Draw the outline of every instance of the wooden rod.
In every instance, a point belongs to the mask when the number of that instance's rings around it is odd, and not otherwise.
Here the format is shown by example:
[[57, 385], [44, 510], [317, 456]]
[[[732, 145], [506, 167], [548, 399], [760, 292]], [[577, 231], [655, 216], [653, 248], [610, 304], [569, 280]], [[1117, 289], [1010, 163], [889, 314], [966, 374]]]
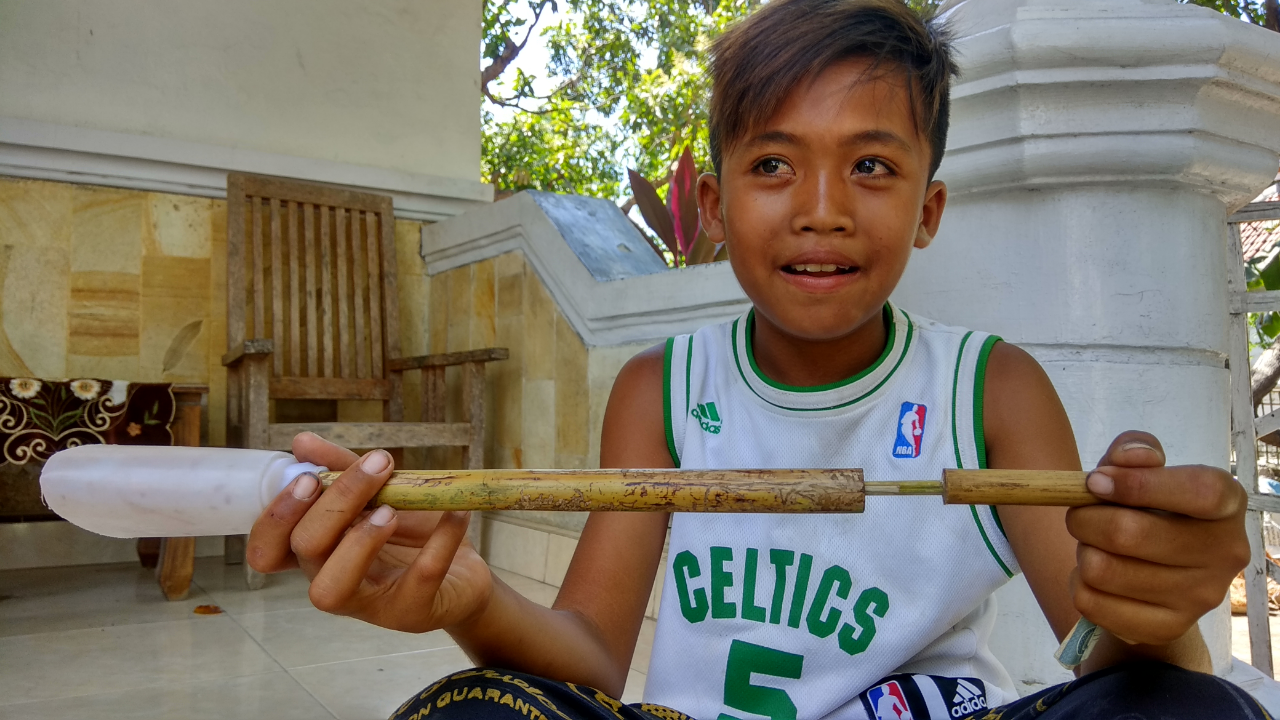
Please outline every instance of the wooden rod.
[[[1086, 473], [1078, 471], [979, 470], [945, 470], [943, 480], [865, 481], [860, 469], [836, 470], [518, 470], [490, 469], [486, 470], [396, 471], [373, 502], [407, 510], [673, 511], [694, 512], [863, 512], [865, 495], [941, 495], [946, 504], [1078, 506], [1100, 502], [1085, 487]], [[340, 473], [320, 473], [321, 484], [328, 487]]]
[[1087, 473], [1082, 471], [1041, 471], [996, 469], [974, 470], [944, 469], [943, 490], [944, 502], [948, 504], [999, 505], [1078, 506], [1097, 504], [1101, 501], [1086, 489]]
[[[504, 470], [396, 471], [371, 503], [407, 510], [671, 511], [691, 512], [852, 513], [863, 512], [863, 486], [861, 470]], [[329, 486], [340, 473], [328, 472], [319, 474], [322, 485]]]

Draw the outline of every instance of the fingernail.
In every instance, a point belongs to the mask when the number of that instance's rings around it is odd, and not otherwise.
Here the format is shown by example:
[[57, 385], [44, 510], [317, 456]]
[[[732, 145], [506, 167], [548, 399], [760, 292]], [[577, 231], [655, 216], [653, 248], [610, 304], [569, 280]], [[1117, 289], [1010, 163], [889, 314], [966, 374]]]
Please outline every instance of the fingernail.
[[368, 474], [375, 475], [384, 471], [390, 463], [390, 457], [384, 450], [376, 450], [369, 453], [361, 463], [361, 467], [364, 472]]
[[1137, 441], [1133, 441], [1123, 445], [1119, 448], [1120, 452], [1138, 449], [1145, 449], [1153, 452], [1157, 452], [1155, 448], [1148, 444]]
[[1096, 495], [1103, 496], [1108, 496], [1112, 494], [1114, 490], [1114, 481], [1111, 477], [1099, 472], [1092, 472], [1087, 479], [1087, 487], [1090, 492]]
[[395, 510], [390, 506], [384, 504], [378, 508], [375, 512], [370, 515], [369, 519], [371, 524], [380, 527], [385, 526], [390, 523], [392, 519], [396, 516]]
[[303, 473], [296, 478], [293, 484], [292, 495], [299, 500], [307, 500], [314, 496], [319, 486], [319, 482], [316, 476], [310, 473]]

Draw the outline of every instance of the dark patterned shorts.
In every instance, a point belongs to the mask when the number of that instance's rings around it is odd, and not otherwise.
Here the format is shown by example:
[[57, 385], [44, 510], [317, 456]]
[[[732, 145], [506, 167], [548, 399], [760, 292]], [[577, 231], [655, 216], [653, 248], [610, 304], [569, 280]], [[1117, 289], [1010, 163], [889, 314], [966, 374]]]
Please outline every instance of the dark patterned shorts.
[[[1269, 720], [1272, 718], [1249, 695], [1225, 680], [1156, 662], [1135, 662], [1104, 669], [1069, 683], [1049, 688], [1004, 706], [944, 718], [931, 716], [928, 708], [913, 706], [910, 697], [892, 720]], [[392, 716], [392, 720], [422, 720], [426, 718], [525, 720], [694, 720], [676, 710], [653, 704], [625, 704], [594, 688], [496, 669], [474, 669], [447, 676], [408, 700]], [[738, 720], [723, 714], [717, 720]]]

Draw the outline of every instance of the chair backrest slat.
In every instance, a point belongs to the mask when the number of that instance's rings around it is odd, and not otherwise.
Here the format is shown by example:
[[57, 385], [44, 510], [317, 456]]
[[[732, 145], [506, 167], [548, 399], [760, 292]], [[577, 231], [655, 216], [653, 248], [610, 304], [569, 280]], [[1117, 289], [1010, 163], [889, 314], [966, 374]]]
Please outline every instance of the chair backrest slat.
[[384, 335], [384, 349], [382, 355], [388, 358], [402, 357], [400, 342], [400, 329], [398, 311], [399, 296], [396, 266], [395, 224], [390, 199], [384, 199], [385, 209], [380, 215], [380, 242], [382, 250], [382, 281], [380, 285], [383, 297], [383, 326], [388, 329]]
[[284, 299], [281, 218], [279, 201], [275, 198], [269, 198], [271, 275], [272, 315], [272, 335], [274, 347], [276, 351], [273, 355], [273, 370], [276, 377], [284, 374], [285, 347], [284, 342]]
[[366, 245], [368, 256], [369, 298], [371, 359], [372, 363], [371, 372], [374, 378], [383, 379], [383, 333], [381, 284], [379, 280], [381, 273], [381, 260], [377, 217], [372, 213], [365, 213], [366, 229]]
[[252, 226], [252, 240], [253, 316], [254, 320], [253, 329], [253, 337], [264, 337], [266, 332], [264, 276], [265, 272], [264, 265], [262, 215], [262, 199], [257, 197], [251, 197]]
[[333, 282], [334, 260], [331, 250], [330, 219], [332, 208], [328, 206], [319, 206], [320, 218], [320, 322], [322, 345], [322, 372], [324, 377], [334, 377], [334, 342], [333, 331], [334, 315], [332, 286]]
[[310, 203], [303, 203], [304, 225], [305, 284], [307, 375], [315, 378], [319, 373], [318, 343], [317, 268], [314, 206]]
[[233, 174], [228, 178], [228, 189], [227, 250], [228, 254], [227, 273], [227, 297], [228, 301], [227, 322], [228, 343], [232, 347], [240, 346], [246, 339], [245, 314], [245, 246], [247, 201], [244, 191], [243, 177]]
[[301, 328], [301, 311], [304, 301], [300, 284], [300, 241], [298, 203], [290, 199], [287, 204], [288, 212], [289, 258], [289, 344], [288, 349], [290, 374], [294, 376], [302, 376], [302, 355], [300, 338]]
[[398, 297], [395, 280], [395, 225], [390, 198], [331, 187], [231, 172], [228, 182], [228, 338], [234, 345], [256, 337], [273, 339], [272, 382], [283, 389], [296, 380], [332, 378], [333, 383], [317, 383], [318, 391], [374, 392], [360, 383], [352, 384], [339, 381], [382, 381], [388, 377], [386, 358], [399, 356]]
[[364, 249], [362, 213], [353, 212], [351, 220], [352, 230], [352, 248], [354, 287], [353, 297], [354, 301], [355, 335], [354, 350], [355, 356], [356, 378], [369, 378], [369, 365], [366, 347], [368, 339], [366, 328], [368, 318], [366, 307], [367, 285], [368, 279], [366, 273], [366, 254]]
[[348, 248], [350, 240], [347, 234], [347, 214], [344, 208], [338, 206], [335, 210], [335, 225], [338, 317], [337, 346], [339, 357], [339, 376], [346, 378], [351, 377], [354, 353], [353, 342], [350, 329], [351, 313], [349, 306], [351, 292], [349, 288], [351, 277]]

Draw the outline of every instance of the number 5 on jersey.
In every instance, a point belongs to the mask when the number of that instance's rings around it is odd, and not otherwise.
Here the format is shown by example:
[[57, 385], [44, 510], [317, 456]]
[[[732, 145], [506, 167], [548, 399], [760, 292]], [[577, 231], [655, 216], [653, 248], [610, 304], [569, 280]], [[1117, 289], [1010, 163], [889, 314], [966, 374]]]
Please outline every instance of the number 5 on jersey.
[[[731, 708], [777, 720], [797, 720], [797, 708], [785, 691], [776, 688], [751, 684], [751, 673], [789, 679], [800, 679], [802, 671], [803, 656], [749, 643], [739, 640], [733, 640], [730, 648], [726, 670], [724, 692], [724, 704]], [[738, 720], [740, 719], [722, 712], [716, 720]]]

